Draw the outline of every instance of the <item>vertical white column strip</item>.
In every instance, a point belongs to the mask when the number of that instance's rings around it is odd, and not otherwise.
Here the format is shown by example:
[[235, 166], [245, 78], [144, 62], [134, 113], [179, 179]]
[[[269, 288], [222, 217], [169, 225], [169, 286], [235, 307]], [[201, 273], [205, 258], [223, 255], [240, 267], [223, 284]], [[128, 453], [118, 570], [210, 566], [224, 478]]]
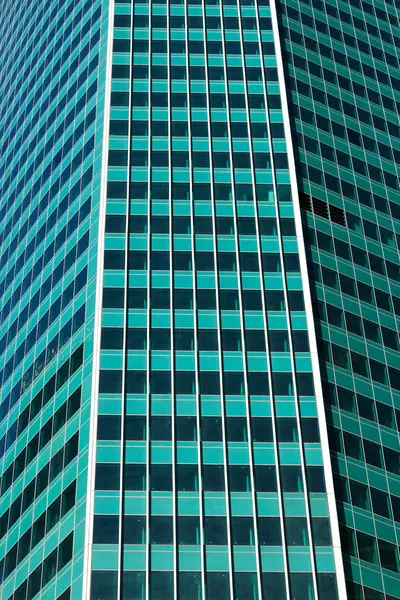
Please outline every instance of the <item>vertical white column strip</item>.
[[347, 600], [347, 595], [339, 531], [339, 527], [333, 481], [332, 469], [328, 441], [327, 429], [317, 348], [315, 329], [307, 267], [304, 239], [302, 225], [294, 155], [286, 89], [276, 4], [276, 0], [270, 0], [271, 16], [275, 47], [281, 100], [289, 166], [292, 197], [301, 274], [302, 278], [304, 298], [314, 381], [324, 469], [332, 536], [332, 540], [335, 563], [339, 600]]
[[170, 313], [170, 362], [171, 384], [171, 429], [172, 469], [172, 489], [173, 551], [173, 576], [174, 600], [178, 600], [178, 588], [179, 548], [177, 542], [177, 503], [176, 460], [176, 440], [175, 417], [176, 409], [175, 386], [175, 357], [174, 330], [175, 326], [174, 303], [174, 273], [173, 252], [174, 248], [173, 233], [173, 200], [172, 196], [173, 190], [172, 145], [171, 69], [170, 40], [170, 1], [167, 0], [167, 68], [168, 122], [168, 193], [169, 215], [169, 255]]
[[[234, 599], [233, 562], [233, 550], [231, 536], [231, 511], [228, 468], [229, 461], [226, 434], [226, 416], [224, 392], [223, 369], [221, 324], [219, 274], [218, 267], [217, 244], [218, 238], [217, 234], [216, 205], [214, 190], [213, 150], [212, 127], [210, 100], [210, 92], [211, 88], [209, 78], [208, 70], [209, 66], [207, 60], [205, 61], [206, 91], [208, 126], [207, 131], [209, 142], [210, 176], [211, 202], [213, 229], [213, 247], [216, 293], [216, 311], [217, 323], [218, 349], [219, 372], [222, 428], [222, 439], [224, 462], [225, 504], [227, 523], [227, 537], [230, 598]], [[204, 24], [206, 24], [206, 15], [205, 0], [202, 0], [202, 15]], [[207, 28], [205, 27], [204, 47], [205, 53], [205, 57], [207, 57]], [[208, 566], [206, 562], [206, 570]]]
[[104, 98], [104, 114], [102, 152], [102, 167], [100, 193], [98, 232], [96, 297], [93, 342], [91, 408], [88, 453], [88, 464], [86, 508], [86, 516], [82, 594], [82, 600], [90, 600], [93, 539], [96, 455], [99, 383], [100, 355], [102, 308], [104, 257], [107, 184], [109, 133], [111, 98], [112, 47], [113, 33], [114, 9], [114, 0], [109, 0], [108, 9], [108, 30]]
[[151, 353], [150, 346], [151, 314], [151, 273], [150, 269], [151, 245], [151, 166], [152, 140], [152, 106], [151, 99], [152, 87], [151, 83], [152, 51], [152, 1], [150, 0], [149, 3], [148, 70], [149, 74], [148, 87], [148, 181], [147, 196], [148, 200], [147, 221], [147, 294], [146, 302], [147, 310], [146, 367], [146, 429], [145, 433], [146, 445], [146, 480], [145, 482], [146, 490], [146, 571], [145, 575], [146, 581], [146, 600], [150, 599], [151, 548], [150, 531], [151, 498], [150, 475], [151, 447], [150, 436], [150, 415], [151, 407], [150, 384]]
[[[206, 552], [204, 534], [204, 516], [205, 512], [204, 501], [204, 494], [202, 472], [203, 457], [201, 435], [201, 400], [199, 386], [199, 365], [198, 342], [198, 325], [197, 292], [196, 249], [195, 226], [195, 208], [193, 184], [193, 144], [191, 132], [192, 117], [191, 112], [191, 96], [190, 73], [189, 46], [188, 15], [188, 3], [185, 1], [185, 33], [186, 55], [186, 68], [188, 76], [186, 93], [187, 97], [188, 125], [189, 161], [190, 213], [191, 241], [192, 270], [193, 302], [194, 342], [195, 382], [196, 408], [197, 446], [199, 508], [199, 518], [200, 530], [199, 541], [201, 554], [200, 558], [201, 572], [201, 599], [205, 600], [206, 596], [206, 580], [205, 576]], [[203, 35], [203, 44], [206, 35], [204, 30]], [[205, 72], [207, 67], [205, 58]]]

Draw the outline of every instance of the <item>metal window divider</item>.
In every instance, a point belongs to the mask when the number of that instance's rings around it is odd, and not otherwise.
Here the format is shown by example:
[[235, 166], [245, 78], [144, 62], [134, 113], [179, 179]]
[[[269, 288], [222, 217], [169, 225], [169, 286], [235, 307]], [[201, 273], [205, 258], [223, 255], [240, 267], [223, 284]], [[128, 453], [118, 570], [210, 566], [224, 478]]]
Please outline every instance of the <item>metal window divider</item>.
[[174, 250], [173, 229], [173, 200], [172, 196], [173, 190], [172, 147], [172, 117], [171, 94], [171, 66], [170, 43], [170, 0], [167, 0], [166, 6], [167, 18], [167, 83], [168, 89], [167, 93], [168, 97], [168, 156], [169, 160], [168, 175], [169, 228], [169, 253], [170, 259], [169, 263], [170, 303], [170, 362], [171, 384], [171, 430], [172, 438], [171, 442], [172, 458], [172, 501], [173, 513], [172, 517], [173, 521], [173, 571], [174, 599], [178, 600], [179, 593], [178, 588], [179, 551], [177, 541], [177, 528], [178, 524], [177, 513], [178, 502], [177, 497], [176, 464], [176, 412], [175, 381], [175, 355], [174, 332], [175, 319], [174, 316], [174, 267], [173, 254]]
[[[227, 526], [227, 540], [229, 573], [228, 571], [230, 594], [232, 599], [234, 596], [233, 569], [233, 550], [231, 536], [231, 506], [229, 493], [228, 458], [228, 452], [226, 440], [226, 413], [224, 403], [224, 390], [223, 371], [220, 306], [219, 291], [219, 280], [217, 248], [216, 202], [215, 204], [213, 163], [212, 144], [212, 125], [210, 103], [210, 85], [208, 73], [209, 66], [207, 61], [205, 65], [207, 111], [209, 130], [209, 148], [210, 168], [211, 182], [210, 180], [211, 204], [213, 227], [213, 248], [215, 275], [216, 295], [216, 315], [217, 321], [218, 353], [219, 368], [220, 396], [222, 424], [222, 441], [224, 462], [225, 503]], [[206, 17], [205, 0], [201, 0], [203, 23], [206, 24]], [[204, 47], [205, 51], [205, 58], [207, 55], [207, 28], [205, 27]]]
[[151, 164], [152, 142], [152, 89], [151, 85], [152, 51], [152, 0], [149, 0], [149, 24], [148, 67], [149, 71], [148, 88], [148, 173], [147, 202], [148, 206], [147, 217], [147, 296], [146, 300], [147, 312], [147, 319], [146, 360], [146, 471], [146, 480], [145, 482], [146, 490], [146, 572], [145, 577], [146, 581], [145, 588], [146, 600], [150, 600], [151, 570], [151, 531], [150, 527], [151, 505], [151, 478], [150, 465], [151, 457], [150, 424], [151, 403], [150, 384], [151, 355], [150, 344], [151, 320], [152, 309], [151, 308], [151, 271], [150, 267], [151, 253], [151, 189], [152, 177]]
[[186, 68], [188, 76], [187, 83], [188, 138], [189, 150], [189, 175], [190, 211], [192, 270], [193, 304], [194, 342], [195, 378], [196, 414], [197, 440], [198, 476], [199, 509], [201, 561], [201, 598], [205, 600], [206, 596], [206, 579], [205, 575], [206, 559], [206, 552], [204, 536], [204, 494], [202, 473], [203, 459], [203, 450], [201, 438], [201, 417], [202, 413], [201, 400], [199, 385], [199, 354], [197, 338], [198, 338], [197, 288], [196, 256], [195, 225], [195, 204], [193, 194], [193, 146], [191, 132], [192, 119], [191, 110], [191, 98], [189, 44], [188, 17], [188, 3], [185, 1], [185, 28], [186, 58]]

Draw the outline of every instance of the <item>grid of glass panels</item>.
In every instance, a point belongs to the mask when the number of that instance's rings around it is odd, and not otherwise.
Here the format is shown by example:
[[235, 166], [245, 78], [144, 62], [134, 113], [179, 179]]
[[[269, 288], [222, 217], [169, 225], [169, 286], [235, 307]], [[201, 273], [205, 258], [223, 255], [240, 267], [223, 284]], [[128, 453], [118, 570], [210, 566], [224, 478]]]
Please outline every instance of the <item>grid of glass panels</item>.
[[[321, 366], [325, 383], [325, 401], [330, 429], [332, 454], [349, 597], [353, 600], [386, 600], [400, 597], [399, 533], [400, 529], [400, 373], [399, 369], [400, 263], [400, 189], [399, 185], [400, 143], [400, 86], [398, 50], [400, 43], [398, 4], [391, 1], [352, 0], [348, 2], [300, 1], [279, 2], [287, 65], [287, 83], [290, 90], [291, 110], [297, 155], [298, 178], [305, 206], [314, 207], [314, 212], [304, 212], [304, 227], [309, 246], [309, 266], [319, 338]], [[336, 208], [341, 211], [342, 225], [336, 224], [331, 217]], [[326, 202], [334, 209], [329, 214]]]
[[271, 598], [337, 599], [335, 569], [307, 329], [269, 5], [265, 2], [230, 2], [115, 3], [113, 57], [105, 235], [104, 274], [97, 436], [91, 598], [95, 600], [122, 598], [260, 599]]
[[106, 46], [107, 12], [99, 1], [81, 1], [15, 2], [8, 0], [0, 8], [0, 421], [0, 597], [5, 600], [28, 600], [39, 597], [47, 600], [80, 598], [82, 586], [82, 559], [84, 540], [88, 425], [91, 391], [91, 365], [96, 255], [98, 198], [104, 94], [104, 71]]

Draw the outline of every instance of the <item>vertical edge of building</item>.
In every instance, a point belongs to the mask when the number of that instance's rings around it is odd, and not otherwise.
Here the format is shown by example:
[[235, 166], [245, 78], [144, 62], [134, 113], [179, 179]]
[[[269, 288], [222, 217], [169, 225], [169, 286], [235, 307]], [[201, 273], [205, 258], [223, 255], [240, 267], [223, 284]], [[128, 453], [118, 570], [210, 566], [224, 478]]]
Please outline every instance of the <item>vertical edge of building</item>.
[[340, 539], [339, 525], [330, 452], [329, 448], [327, 427], [317, 346], [315, 326], [307, 264], [302, 220], [300, 210], [299, 195], [292, 135], [289, 114], [283, 59], [281, 47], [280, 32], [276, 1], [270, 0], [271, 15], [275, 44], [278, 74], [288, 158], [293, 205], [301, 273], [302, 277], [305, 308], [309, 337], [316, 399], [321, 440], [321, 444], [332, 535], [332, 543], [334, 552], [339, 600], [346, 600], [347, 596], [342, 551]]

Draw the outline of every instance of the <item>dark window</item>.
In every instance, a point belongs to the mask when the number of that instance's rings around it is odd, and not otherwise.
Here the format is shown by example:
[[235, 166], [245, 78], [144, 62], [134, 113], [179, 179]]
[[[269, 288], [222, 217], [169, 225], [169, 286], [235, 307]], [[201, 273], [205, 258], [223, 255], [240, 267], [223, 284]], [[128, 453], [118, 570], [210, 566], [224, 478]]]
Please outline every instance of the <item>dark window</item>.
[[201, 418], [201, 433], [203, 441], [222, 441], [222, 422], [221, 417], [208, 417], [206, 416]]
[[288, 546], [309, 546], [309, 541], [307, 527], [307, 521], [305, 517], [286, 517], [284, 521], [285, 526], [286, 538], [286, 542]]
[[284, 417], [282, 418], [277, 418], [277, 436], [279, 442], [284, 442], [289, 443], [298, 441], [297, 421], [295, 417]]
[[176, 464], [177, 486], [178, 491], [198, 491], [198, 470], [197, 465], [187, 464]]
[[203, 465], [203, 485], [205, 491], [224, 491], [225, 487], [224, 470], [223, 465]]
[[280, 521], [279, 517], [258, 517], [258, 531], [259, 541], [260, 545], [273, 546], [282, 546], [281, 530]]
[[222, 329], [222, 347], [223, 351], [241, 351], [241, 334], [240, 330], [230, 329]]
[[151, 371], [150, 378], [150, 387], [151, 393], [156, 394], [169, 394], [171, 391], [171, 373], [167, 371]]
[[169, 571], [152, 571], [150, 579], [150, 596], [152, 600], [163, 600], [166, 598], [172, 598], [174, 594], [174, 584], [173, 573]]
[[315, 466], [306, 466], [306, 474], [307, 484], [309, 492], [314, 493], [326, 493], [325, 483], [325, 479], [323, 467]]
[[197, 289], [197, 308], [205, 310], [211, 310], [216, 308], [216, 295], [215, 290], [211, 289]]
[[171, 336], [170, 338], [171, 333], [169, 328], [152, 328], [150, 335], [150, 344], [152, 350], [170, 350], [171, 346]]
[[246, 347], [247, 351], [252, 352], [250, 351], [257, 352], [265, 352], [266, 347], [265, 342], [265, 335], [264, 330], [254, 330], [248, 329], [245, 333]]
[[239, 492], [250, 491], [250, 471], [249, 466], [245, 465], [230, 465], [228, 468], [229, 484], [231, 492]]
[[171, 416], [152, 416], [150, 423], [150, 435], [152, 441], [172, 440], [172, 433]]
[[118, 529], [119, 517], [116, 515], [95, 515], [94, 518], [93, 539], [93, 543], [98, 544], [118, 544]]
[[269, 333], [269, 340], [270, 348], [272, 352], [289, 352], [289, 341], [288, 332], [284, 330], [271, 330]]
[[252, 438], [254, 442], [273, 442], [272, 421], [271, 417], [252, 417], [251, 422], [251, 426]]
[[281, 484], [283, 492], [303, 492], [303, 484], [301, 470], [301, 466], [281, 466]]
[[331, 546], [332, 542], [331, 539], [330, 524], [328, 518], [316, 517], [312, 517], [312, 533], [313, 541], [316, 546]]
[[227, 417], [227, 442], [247, 442], [247, 422], [245, 417]]
[[124, 288], [103, 288], [103, 308], [123, 308], [124, 304]]
[[235, 599], [240, 600], [247, 600], [250, 598], [257, 598], [257, 577], [256, 573], [252, 572], [241, 572], [235, 571], [234, 576]]
[[320, 440], [319, 434], [318, 419], [316, 418], [301, 418], [301, 427], [303, 442], [310, 443], [318, 443]]
[[276, 471], [275, 466], [259, 465], [255, 465], [254, 469], [255, 471], [255, 480], [256, 490], [259, 492], [276, 492], [277, 490]]
[[145, 542], [146, 531], [145, 524], [145, 517], [136, 515], [124, 515], [123, 524], [123, 544], [144, 544]]
[[220, 303], [220, 308], [223, 310], [239, 310], [239, 299], [237, 290], [220, 290], [220, 297], [219, 295]]
[[177, 416], [175, 425], [176, 429], [176, 437], [177, 441], [196, 441], [197, 437], [197, 420], [195, 416]]
[[97, 600], [116, 600], [117, 598], [118, 572], [109, 570], [105, 571], [97, 571], [92, 571], [91, 592], [91, 598]]
[[227, 533], [226, 518], [222, 516], [205, 516], [204, 520], [205, 532], [205, 543], [208, 545], [227, 545]]
[[291, 592], [293, 600], [299, 600], [313, 597], [313, 586], [312, 577], [311, 573], [290, 573], [290, 584]]
[[99, 415], [98, 419], [97, 438], [99, 440], [121, 440], [121, 417], [118, 415]]
[[152, 288], [151, 291], [150, 304], [151, 302], [151, 308], [156, 309], [170, 309], [170, 290], [162, 288]]
[[178, 577], [178, 583], [179, 593], [180, 597], [185, 598], [201, 598], [201, 576], [200, 572], [190, 571], [180, 571]]
[[230, 598], [230, 591], [229, 574], [224, 572], [217, 572], [207, 571], [206, 579], [207, 591], [207, 600], [220, 600], [223, 598]]
[[380, 515], [389, 519], [391, 518], [389, 506], [389, 498], [388, 494], [375, 488], [371, 487], [370, 490], [373, 510], [376, 514]]
[[177, 531], [178, 543], [185, 545], [199, 545], [200, 541], [200, 536], [199, 517], [195, 516], [178, 516]]
[[150, 473], [151, 491], [172, 491], [172, 466], [169, 464], [152, 464]]
[[317, 578], [318, 590], [321, 598], [324, 598], [324, 600], [338, 600], [338, 594], [337, 590], [336, 577], [334, 573], [318, 573]]
[[398, 550], [395, 545], [380, 539], [378, 540], [379, 552], [380, 558], [382, 566], [387, 569], [391, 570], [395, 572], [400, 572], [399, 557]]
[[259, 290], [243, 290], [242, 294], [243, 300], [243, 310], [254, 310], [261, 311], [262, 309], [261, 294]]
[[146, 466], [143, 464], [125, 464], [124, 469], [124, 489], [131, 491], [144, 491], [146, 482]]
[[200, 382], [200, 394], [212, 395], [219, 394], [220, 390], [220, 377], [219, 372], [209, 371], [201, 371], [199, 376]]
[[279, 290], [274, 291], [265, 291], [266, 299], [266, 304], [267, 310], [274, 311], [284, 311], [285, 307], [284, 292]]
[[169, 516], [151, 516], [150, 523], [150, 536], [152, 544], [156, 544], [171, 545], [173, 542], [173, 518]]
[[217, 331], [212, 329], [198, 329], [198, 349], [201, 351], [218, 351], [218, 340]]
[[[262, 575], [262, 584], [264, 596], [270, 600], [280, 600], [286, 597], [286, 592], [285, 577], [284, 573], [264, 572]], [[299, 598], [307, 598], [302, 596]]]
[[129, 441], [138, 440], [145, 440], [146, 424], [146, 417], [139, 415], [129, 415], [125, 417], [125, 432], [124, 430], [125, 439]]
[[122, 371], [112, 370], [100, 370], [99, 393], [120, 393], [122, 390]]
[[253, 517], [232, 517], [231, 520], [232, 537], [232, 541], [234, 545], [254, 545], [254, 536]]
[[[175, 394], [195, 394], [195, 376], [194, 372], [188, 371], [175, 371]], [[180, 348], [175, 348], [178, 350]]]
[[193, 291], [188, 289], [174, 289], [174, 304], [176, 309], [193, 309]]
[[128, 328], [127, 335], [127, 348], [131, 350], [145, 350], [147, 342], [147, 333], [146, 329], [142, 328]]
[[96, 490], [118, 490], [120, 486], [120, 465], [112, 463], [98, 463], [96, 466]]

